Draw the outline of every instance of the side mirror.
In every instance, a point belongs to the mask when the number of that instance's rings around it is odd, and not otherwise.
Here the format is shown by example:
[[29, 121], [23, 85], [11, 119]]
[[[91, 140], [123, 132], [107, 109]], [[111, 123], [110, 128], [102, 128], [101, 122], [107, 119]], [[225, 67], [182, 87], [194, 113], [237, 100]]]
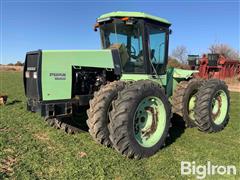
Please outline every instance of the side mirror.
[[99, 27], [99, 23], [96, 23], [94, 26], [94, 31], [97, 32], [97, 28]]
[[169, 29], [169, 34], [172, 34], [172, 29]]

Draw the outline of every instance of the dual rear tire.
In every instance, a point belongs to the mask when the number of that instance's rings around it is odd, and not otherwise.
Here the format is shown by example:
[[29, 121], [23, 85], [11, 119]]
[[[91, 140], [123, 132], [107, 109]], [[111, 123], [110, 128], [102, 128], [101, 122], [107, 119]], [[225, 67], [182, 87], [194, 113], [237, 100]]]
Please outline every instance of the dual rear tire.
[[183, 81], [178, 84], [176, 89], [173, 95], [172, 102], [172, 108], [173, 112], [181, 116], [185, 122], [186, 127], [193, 127], [197, 126], [200, 131], [211, 133], [212, 132], [217, 132], [221, 130], [225, 127], [227, 123], [229, 118], [229, 114], [230, 100], [228, 88], [226, 84], [222, 81], [218, 79], [212, 79], [204, 81], [199, 79], [193, 79], [189, 81]]

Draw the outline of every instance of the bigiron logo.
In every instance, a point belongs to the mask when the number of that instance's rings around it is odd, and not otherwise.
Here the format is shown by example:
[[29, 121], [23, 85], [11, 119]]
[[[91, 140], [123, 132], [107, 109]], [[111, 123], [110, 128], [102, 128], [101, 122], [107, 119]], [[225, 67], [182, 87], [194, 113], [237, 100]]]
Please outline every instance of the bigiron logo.
[[49, 73], [50, 77], [54, 77], [55, 80], [66, 80], [66, 73], [50, 73], [50, 75]]
[[219, 175], [231, 175], [233, 176], [237, 174], [237, 170], [235, 166], [233, 165], [226, 165], [228, 166], [222, 165], [214, 165], [209, 161], [208, 160], [206, 165], [196, 165], [196, 163], [195, 161], [191, 162], [185, 161], [181, 161], [181, 175], [195, 175], [197, 179], [204, 179], [208, 174], [208, 176]]

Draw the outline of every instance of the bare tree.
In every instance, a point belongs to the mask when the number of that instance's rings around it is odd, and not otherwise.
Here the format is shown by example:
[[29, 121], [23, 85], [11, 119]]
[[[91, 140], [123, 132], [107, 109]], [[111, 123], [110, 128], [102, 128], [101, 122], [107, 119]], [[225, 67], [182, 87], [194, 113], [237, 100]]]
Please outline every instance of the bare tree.
[[187, 54], [188, 52], [186, 47], [182, 45], [181, 46], [177, 46], [174, 50], [173, 48], [172, 55], [172, 56], [182, 63], [186, 63], [187, 59]]
[[238, 59], [239, 55], [239, 52], [233, 48], [226, 44], [214, 44], [210, 46], [209, 49], [210, 52], [213, 53], [221, 54], [231, 59]]

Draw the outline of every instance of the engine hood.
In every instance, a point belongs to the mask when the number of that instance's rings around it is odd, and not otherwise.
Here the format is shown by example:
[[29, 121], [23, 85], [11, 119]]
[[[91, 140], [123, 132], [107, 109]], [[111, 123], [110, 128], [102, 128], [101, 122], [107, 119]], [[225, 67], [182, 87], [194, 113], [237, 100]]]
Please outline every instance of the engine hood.
[[107, 68], [114, 68], [111, 50], [108, 49], [104, 50], [42, 50], [42, 65], [43, 69], [47, 69], [51, 68], [56, 69], [57, 67], [61, 67], [65, 69], [71, 69], [72, 64], [73, 65], [82, 67], [86, 67]]
[[53, 100], [70, 99], [72, 90], [72, 68], [76, 68], [80, 69], [85, 67], [92, 68], [99, 68], [106, 69], [110, 71], [115, 71], [114, 67], [113, 56], [112, 50], [108, 49], [104, 50], [41, 50], [41, 64], [39, 82], [42, 86], [42, 96], [44, 101]]

